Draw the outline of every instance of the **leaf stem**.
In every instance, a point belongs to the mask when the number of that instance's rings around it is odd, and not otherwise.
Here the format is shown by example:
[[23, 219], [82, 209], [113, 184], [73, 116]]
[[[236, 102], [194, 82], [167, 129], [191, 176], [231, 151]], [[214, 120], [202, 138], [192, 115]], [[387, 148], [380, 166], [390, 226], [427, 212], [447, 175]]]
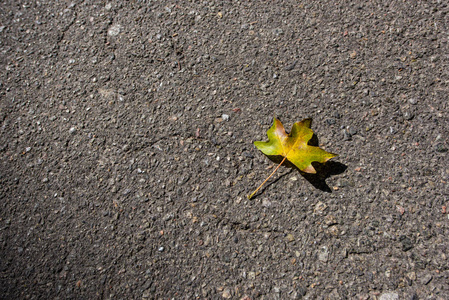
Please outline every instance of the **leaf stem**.
[[280, 163], [274, 170], [265, 180], [253, 193], [247, 196], [248, 199], [250, 200], [260, 189], [274, 174], [284, 162], [286, 159], [286, 157], [284, 157], [282, 161]]

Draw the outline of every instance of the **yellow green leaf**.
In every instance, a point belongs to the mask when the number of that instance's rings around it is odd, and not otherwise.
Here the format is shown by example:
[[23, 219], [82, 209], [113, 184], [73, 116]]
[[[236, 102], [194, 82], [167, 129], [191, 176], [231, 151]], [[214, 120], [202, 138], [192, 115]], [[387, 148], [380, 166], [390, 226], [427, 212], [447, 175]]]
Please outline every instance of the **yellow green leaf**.
[[269, 140], [268, 142], [255, 141], [254, 145], [266, 155], [269, 156], [281, 156], [296, 166], [300, 170], [307, 173], [316, 173], [316, 171], [312, 165], [312, 162], [324, 163], [337, 155], [326, 151], [318, 147], [309, 145], [308, 143], [314, 134], [310, 128], [312, 120], [308, 119], [294, 123], [291, 132], [287, 134], [282, 124], [278, 119], [274, 118], [273, 126], [266, 132]]
[[303, 172], [315, 174], [316, 171], [312, 164], [312, 162], [324, 163], [337, 155], [326, 151], [316, 146], [309, 145], [309, 142], [312, 138], [314, 134], [310, 127], [311, 127], [312, 119], [306, 119], [300, 122], [296, 122], [293, 126], [291, 132], [287, 134], [282, 124], [278, 119], [274, 118], [273, 126], [267, 131], [268, 142], [258, 141], [254, 142], [255, 146], [271, 159], [282, 157], [283, 158], [278, 165], [259, 187], [252, 193], [248, 195], [248, 199], [252, 198], [286, 160]]

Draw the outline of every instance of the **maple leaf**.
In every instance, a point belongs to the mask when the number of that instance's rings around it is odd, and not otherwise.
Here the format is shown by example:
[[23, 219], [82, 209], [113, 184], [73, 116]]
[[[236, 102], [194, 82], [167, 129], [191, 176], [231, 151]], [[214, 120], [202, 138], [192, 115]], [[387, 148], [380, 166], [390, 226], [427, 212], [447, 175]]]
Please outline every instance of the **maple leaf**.
[[309, 145], [308, 143], [312, 138], [314, 134], [310, 127], [311, 127], [312, 119], [307, 119], [293, 124], [291, 132], [287, 134], [282, 124], [278, 119], [274, 118], [273, 125], [267, 132], [268, 142], [257, 141], [253, 144], [267, 156], [272, 157], [280, 156], [284, 158], [277, 167], [265, 181], [250, 195], [248, 196], [249, 200], [262, 186], [277, 170], [286, 160], [294, 165], [303, 172], [315, 174], [316, 171], [312, 164], [312, 162], [324, 163], [337, 155], [326, 151], [318, 147]]

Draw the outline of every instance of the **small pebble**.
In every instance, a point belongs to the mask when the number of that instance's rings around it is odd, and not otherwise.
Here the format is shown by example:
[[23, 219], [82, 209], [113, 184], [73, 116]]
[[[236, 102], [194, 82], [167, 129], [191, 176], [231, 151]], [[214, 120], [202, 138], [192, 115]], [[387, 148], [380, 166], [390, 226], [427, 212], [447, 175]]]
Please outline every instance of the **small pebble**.
[[336, 122], [336, 120], [332, 118], [328, 119], [327, 118], [325, 122], [329, 125], [334, 125]]
[[251, 152], [245, 151], [241, 154], [243, 154], [243, 156], [247, 157], [245, 158], [250, 158], [251, 159], [255, 157], [250, 153]]
[[298, 86], [295, 84], [292, 89], [292, 96], [296, 96], [297, 94], [297, 92]]
[[327, 262], [329, 257], [329, 250], [327, 246], [323, 246], [319, 248], [318, 259], [322, 262]]
[[158, 249], [159, 252], [162, 252], [166, 249], [162, 246], [160, 246]]
[[293, 62], [285, 67], [285, 69], [286, 71], [290, 71], [294, 69], [297, 63], [297, 60]]
[[343, 139], [346, 141], [351, 141], [352, 139], [352, 135], [350, 134], [348, 130], [344, 129], [343, 130]]
[[351, 126], [352, 127], [349, 127], [348, 131], [351, 136], [355, 135], [356, 133], [357, 135], [357, 129]]
[[256, 276], [255, 272], [248, 272], [248, 276], [247, 276], [249, 280], [253, 280], [257, 277]]
[[315, 205], [315, 207], [314, 212], [318, 212], [320, 213], [327, 209], [327, 205], [324, 203], [320, 201]]
[[414, 247], [414, 243], [413, 242], [409, 237], [402, 235], [399, 239], [402, 245], [402, 250], [405, 252], [413, 248]]
[[426, 285], [433, 279], [432, 275], [428, 274], [424, 276], [425, 277], [420, 278], [420, 283], [424, 285]]
[[272, 202], [268, 201], [270, 200], [264, 199], [262, 201], [262, 207], [266, 207], [267, 208], [272, 206]]
[[390, 293], [383, 293], [379, 298], [379, 300], [397, 300], [399, 299], [399, 295], [398, 294], [393, 292], [388, 292]]
[[415, 281], [416, 279], [416, 273], [414, 272], [409, 272], [407, 275], [407, 276], [410, 280]]
[[231, 293], [229, 288], [227, 288], [223, 291], [222, 295], [224, 299], [225, 298], [228, 299], [232, 297]]
[[403, 113], [403, 117], [407, 120], [412, 120], [414, 118], [414, 114], [408, 111], [406, 111]]
[[230, 117], [228, 117], [230, 116], [226, 114], [222, 114], [221, 119], [222, 117], [223, 121], [228, 121]]
[[275, 35], [279, 35], [283, 34], [283, 29], [279, 28], [275, 28], [274, 30], [273, 28], [273, 32]]
[[289, 242], [293, 242], [295, 239], [293, 235], [292, 234], [288, 234], [286, 237], [286, 240]]
[[418, 101], [416, 98], [410, 98], [408, 101], [410, 104], [415, 105], [419, 102]]
[[108, 30], [108, 35], [111, 36], [116, 36], [121, 32], [122, 26], [118, 24], [115, 24], [111, 26]]

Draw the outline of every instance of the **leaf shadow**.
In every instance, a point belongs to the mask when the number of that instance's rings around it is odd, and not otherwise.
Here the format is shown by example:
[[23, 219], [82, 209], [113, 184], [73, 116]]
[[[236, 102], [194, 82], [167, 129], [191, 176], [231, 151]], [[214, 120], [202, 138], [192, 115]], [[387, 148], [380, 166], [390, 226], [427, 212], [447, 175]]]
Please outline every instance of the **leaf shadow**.
[[[289, 161], [285, 160], [282, 166], [287, 167], [291, 169], [296, 170], [311, 184], [316, 188], [324, 192], [332, 192], [331, 188], [326, 184], [326, 179], [334, 175], [342, 174], [347, 168], [347, 166], [339, 162], [333, 161], [329, 161], [323, 164], [316, 162], [311, 163], [317, 172], [316, 174], [312, 174], [308, 173], [302, 171]], [[278, 164], [283, 160], [283, 156], [267, 156], [270, 160]], [[278, 181], [278, 180], [291, 172], [289, 172], [284, 174], [274, 181], [268, 184], [267, 187], [272, 184]]]
[[316, 188], [324, 192], [332, 193], [332, 191], [326, 182], [326, 179], [334, 175], [342, 174], [347, 168], [347, 166], [339, 162], [333, 161], [329, 161], [324, 164], [312, 163], [317, 172], [316, 174], [311, 174], [303, 172], [298, 169], [298, 170], [303, 177]]

